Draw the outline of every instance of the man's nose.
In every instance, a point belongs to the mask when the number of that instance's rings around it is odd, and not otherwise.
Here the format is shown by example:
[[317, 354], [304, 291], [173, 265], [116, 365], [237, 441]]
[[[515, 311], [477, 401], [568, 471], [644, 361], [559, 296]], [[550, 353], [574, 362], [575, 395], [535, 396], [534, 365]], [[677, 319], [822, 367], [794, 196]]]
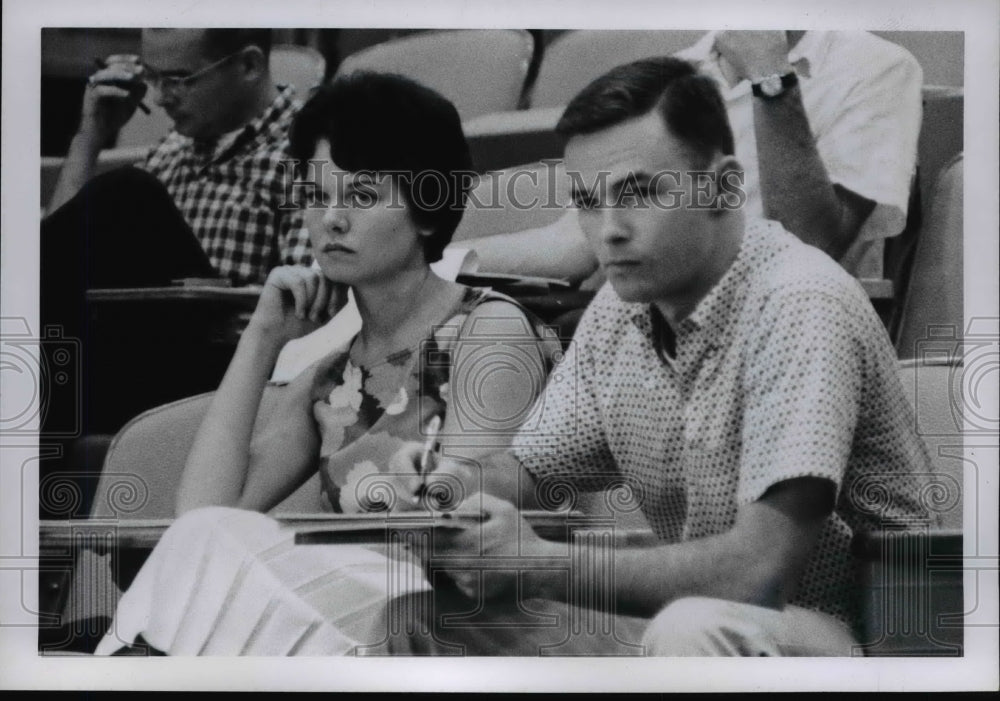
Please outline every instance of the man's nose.
[[173, 96], [167, 91], [157, 88], [152, 89], [154, 104], [162, 108], [164, 108], [176, 102]]
[[600, 221], [599, 238], [602, 243], [612, 245], [626, 241], [629, 236], [630, 228], [627, 214], [622, 208], [613, 206], [603, 206], [600, 211]]

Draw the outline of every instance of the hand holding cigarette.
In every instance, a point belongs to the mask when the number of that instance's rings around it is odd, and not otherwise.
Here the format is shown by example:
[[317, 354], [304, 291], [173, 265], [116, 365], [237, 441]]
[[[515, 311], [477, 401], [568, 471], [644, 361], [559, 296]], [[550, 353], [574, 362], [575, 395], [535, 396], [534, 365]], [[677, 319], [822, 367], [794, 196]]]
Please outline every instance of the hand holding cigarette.
[[99, 71], [88, 78], [88, 86], [93, 87], [100, 85], [112, 86], [128, 92], [130, 96], [139, 95], [138, 107], [146, 114], [150, 114], [150, 109], [142, 100], [147, 88], [141, 77], [144, 69], [137, 55], [113, 55], [105, 59], [95, 58], [94, 62]]
[[142, 78], [143, 69], [138, 56], [126, 55], [114, 55], [104, 59], [94, 59], [99, 69], [89, 77], [84, 95], [78, 136], [84, 138], [91, 144], [103, 148], [111, 144], [120, 130], [132, 117], [137, 107], [149, 113], [149, 108], [141, 102], [148, 88]]

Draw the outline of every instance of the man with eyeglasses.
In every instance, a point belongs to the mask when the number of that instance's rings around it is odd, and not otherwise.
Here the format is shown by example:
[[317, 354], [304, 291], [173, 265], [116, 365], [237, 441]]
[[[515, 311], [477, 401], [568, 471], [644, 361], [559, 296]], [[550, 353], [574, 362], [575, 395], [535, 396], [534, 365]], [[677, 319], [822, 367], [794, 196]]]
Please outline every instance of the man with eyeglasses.
[[[61, 250], [68, 237], [79, 237], [81, 207], [93, 218], [95, 204], [103, 209], [92, 224], [90, 287], [164, 283], [179, 277], [226, 277], [236, 284], [261, 283], [272, 266], [312, 262], [300, 214], [290, 206], [290, 174], [285, 166], [288, 129], [298, 106], [290, 86], [274, 86], [268, 68], [270, 30], [198, 29], [147, 29], [142, 32], [142, 57], [113, 57], [87, 83], [79, 130], [73, 140], [43, 227], [43, 250], [48, 239], [58, 238]], [[174, 127], [148, 154], [139, 167], [93, 178], [99, 154], [131, 117], [148, 91], [173, 121]], [[159, 259], [138, 267], [124, 248], [140, 231], [145, 244], [157, 247]], [[43, 251], [42, 268], [57, 263]], [[47, 236], [47, 229], [58, 230], [59, 236]], [[83, 198], [77, 196], [86, 184], [88, 188]]]
[[[67, 402], [51, 402], [42, 425], [42, 440], [57, 442], [53, 427], [72, 422], [83, 435], [114, 432], [123, 420], [146, 408], [151, 397], [161, 402], [191, 393], [180, 377], [204, 372], [176, 358], [180, 373], [162, 369], [163, 350], [156, 361], [139, 346], [125, 350], [90, 328], [91, 313], [84, 294], [87, 289], [165, 286], [180, 278], [224, 278], [237, 285], [263, 282], [270, 269], [281, 264], [311, 264], [311, 250], [300, 212], [292, 204], [292, 174], [287, 162], [288, 131], [299, 106], [291, 86], [275, 86], [269, 72], [270, 30], [210, 29], [147, 29], [142, 31], [142, 57], [110, 56], [88, 82], [79, 125], [40, 231], [41, 324], [59, 328], [65, 338], [80, 339], [82, 408]], [[143, 162], [95, 176], [98, 155], [131, 117], [142, 100], [155, 101], [173, 120], [173, 129], [151, 148]], [[132, 374], [143, 389], [127, 388], [121, 378]], [[134, 355], [144, 369], [123, 367]], [[75, 449], [72, 439], [67, 440], [64, 455]], [[42, 503], [43, 517], [53, 517]]]

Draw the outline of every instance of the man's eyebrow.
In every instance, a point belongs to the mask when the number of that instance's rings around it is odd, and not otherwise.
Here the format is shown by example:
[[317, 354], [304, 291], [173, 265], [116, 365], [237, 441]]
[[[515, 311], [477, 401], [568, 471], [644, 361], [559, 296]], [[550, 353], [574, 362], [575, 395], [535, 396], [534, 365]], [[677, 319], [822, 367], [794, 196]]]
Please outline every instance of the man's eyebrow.
[[180, 69], [169, 69], [161, 70], [143, 61], [142, 66], [150, 72], [156, 75], [167, 77], [183, 77], [191, 74], [195, 71]]
[[617, 179], [610, 184], [609, 193], [612, 197], [617, 197], [626, 187], [631, 188], [642, 187], [649, 184], [651, 180], [651, 175], [643, 170], [636, 172], [630, 172]]

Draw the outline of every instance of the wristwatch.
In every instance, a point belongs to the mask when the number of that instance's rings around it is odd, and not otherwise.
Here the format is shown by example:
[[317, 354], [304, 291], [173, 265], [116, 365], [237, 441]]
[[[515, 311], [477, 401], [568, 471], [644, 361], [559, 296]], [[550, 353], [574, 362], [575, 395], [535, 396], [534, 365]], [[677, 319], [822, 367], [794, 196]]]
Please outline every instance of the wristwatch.
[[797, 85], [798, 81], [797, 75], [793, 70], [783, 75], [775, 74], [764, 77], [752, 83], [752, 91], [754, 96], [769, 99], [779, 97], [789, 89]]

